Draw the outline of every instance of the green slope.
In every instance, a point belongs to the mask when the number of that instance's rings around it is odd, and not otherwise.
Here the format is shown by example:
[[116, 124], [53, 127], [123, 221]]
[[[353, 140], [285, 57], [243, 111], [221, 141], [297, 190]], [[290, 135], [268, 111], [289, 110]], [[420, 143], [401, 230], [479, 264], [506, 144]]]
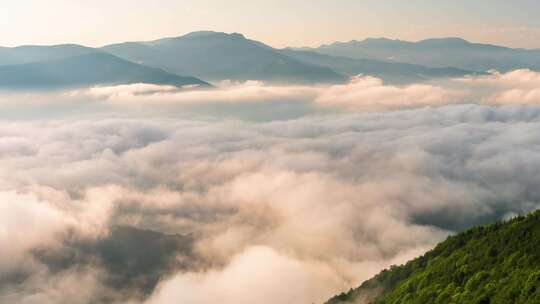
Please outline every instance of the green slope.
[[519, 217], [507, 222], [473, 228], [463, 233], [450, 237], [425, 255], [402, 266], [392, 268], [384, 271], [358, 288], [337, 296], [329, 301], [328, 304], [347, 303], [367, 304], [448, 303], [464, 304], [469, 303], [485, 304], [490, 303], [504, 304], [515, 303], [540, 303], [540, 210], [525, 217]]

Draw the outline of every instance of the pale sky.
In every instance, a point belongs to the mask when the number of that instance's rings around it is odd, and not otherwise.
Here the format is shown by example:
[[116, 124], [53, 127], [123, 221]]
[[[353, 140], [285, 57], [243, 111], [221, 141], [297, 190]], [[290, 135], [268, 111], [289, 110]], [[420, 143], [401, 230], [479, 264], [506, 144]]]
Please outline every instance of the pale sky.
[[98, 46], [117, 42], [147, 40], [179, 35], [198, 30], [211, 30], [229, 32], [240, 32], [251, 38], [265, 42], [275, 47], [296, 46], [314, 46], [335, 41], [346, 41], [371, 37], [383, 37], [416, 40], [432, 37], [458, 36], [477, 42], [493, 43], [515, 47], [540, 48], [540, 0], [308, 0], [55, 0], [0, 0], [0, 46], [35, 44], [78, 43], [90, 46]]

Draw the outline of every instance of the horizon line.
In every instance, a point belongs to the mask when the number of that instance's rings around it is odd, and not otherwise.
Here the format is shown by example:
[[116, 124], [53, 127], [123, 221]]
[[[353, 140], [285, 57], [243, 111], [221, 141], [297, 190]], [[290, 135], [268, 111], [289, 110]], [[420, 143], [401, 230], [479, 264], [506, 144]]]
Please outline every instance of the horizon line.
[[28, 43], [11, 46], [0, 45], [0, 48], [6, 48], [35, 47], [43, 47], [66, 46], [71, 45], [97, 49], [112, 45], [126, 43], [138, 43], [151, 42], [160, 40], [180, 38], [195, 33], [201, 33], [206, 32], [211, 33], [232, 35], [235, 34], [239, 34], [249, 40], [252, 40], [263, 43], [275, 49], [285, 49], [289, 48], [300, 49], [314, 49], [335, 44], [342, 44], [356, 42], [363, 42], [371, 39], [374, 40], [384, 40], [409, 43], [418, 43], [429, 40], [459, 39], [472, 44], [488, 45], [512, 49], [531, 50], [540, 50], [540, 48], [527, 48], [517, 47], [489, 42], [477, 42], [458, 36], [434, 36], [416, 40], [408, 40], [397, 38], [391, 38], [384, 36], [370, 36], [363, 38], [353, 38], [349, 40], [336, 40], [320, 44], [317, 46], [294, 46], [276, 47], [264, 41], [249, 37], [240, 32], [228, 32], [212, 30], [197, 30], [178, 35], [171, 36], [169, 35], [158, 38], [135, 40], [128, 40], [124, 41], [107, 43], [108, 44], [94, 46], [80, 43], [68, 42], [64, 42], [48, 44], [38, 44]]

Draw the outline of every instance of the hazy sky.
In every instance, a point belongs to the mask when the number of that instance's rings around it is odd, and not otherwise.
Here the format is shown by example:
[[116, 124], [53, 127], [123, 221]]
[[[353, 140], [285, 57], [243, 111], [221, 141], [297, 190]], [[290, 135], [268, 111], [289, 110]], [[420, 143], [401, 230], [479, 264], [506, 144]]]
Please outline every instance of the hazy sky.
[[540, 48], [540, 1], [534, 0], [309, 0], [156, 0], [2, 0], [0, 7], [0, 45], [11, 46], [26, 44], [50, 44], [71, 42], [94, 46], [130, 40], [144, 40], [181, 35], [191, 31], [207, 29], [229, 32], [241, 32], [254, 39], [260, 40], [277, 47], [292, 46], [313, 46], [337, 40], [344, 41], [380, 36], [410, 40], [419, 40], [427, 37], [460, 36], [473, 41], [493, 43], [517, 47]]

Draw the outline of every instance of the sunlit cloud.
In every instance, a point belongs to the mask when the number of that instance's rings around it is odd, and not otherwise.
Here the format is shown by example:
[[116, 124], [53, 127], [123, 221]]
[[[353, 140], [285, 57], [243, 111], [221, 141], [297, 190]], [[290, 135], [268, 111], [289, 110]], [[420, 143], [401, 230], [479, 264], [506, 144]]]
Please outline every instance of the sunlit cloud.
[[[182, 266], [171, 266], [153, 293], [146, 295], [148, 303], [168, 303], [180, 297], [178, 291], [189, 290], [180, 299], [200, 304], [222, 297], [225, 303], [242, 303], [264, 293], [268, 303], [297, 301], [320, 302], [340, 291], [359, 284], [389, 265], [402, 263], [426, 251], [448, 234], [473, 225], [536, 209], [540, 194], [536, 188], [540, 165], [536, 150], [540, 128], [540, 108], [533, 106], [449, 105], [402, 111], [318, 115], [283, 121], [249, 122], [184, 118], [101, 118], [0, 122], [0, 146], [5, 147], [0, 155], [0, 195], [5, 216], [17, 214], [17, 222], [8, 217], [2, 220], [1, 242], [10, 249], [0, 261], [0, 281], [10, 281], [2, 287], [3, 300], [40, 299], [41, 303], [54, 303], [72, 289], [65, 287], [84, 279], [92, 288], [79, 302], [92, 303], [100, 295], [109, 299], [144, 301], [146, 297], [130, 289], [111, 290], [106, 287], [113, 276], [99, 258], [99, 251], [77, 251], [109, 236], [112, 226], [123, 225], [194, 237], [193, 244], [187, 244], [174, 260]], [[62, 271], [54, 270], [57, 264], [36, 254], [36, 249], [61, 260]], [[83, 259], [68, 263], [66, 252], [86, 252]], [[296, 279], [301, 289], [284, 292], [292, 283], [283, 277]], [[262, 278], [267, 284], [237, 289]], [[14, 275], [26, 277], [24, 284], [8, 280]], [[155, 258], [159, 259], [165, 252], [155, 250]]]
[[193, 114], [254, 120], [268, 120], [297, 118], [312, 113], [345, 112], [374, 112], [444, 106], [451, 104], [467, 104], [500, 105], [514, 104], [533, 105], [540, 104], [540, 73], [528, 70], [518, 70], [506, 73], [501, 73], [494, 71], [489, 74], [400, 86], [387, 84], [377, 78], [369, 76], [355, 76], [346, 84], [323, 86], [309, 86], [297, 85], [283, 86], [269, 85], [259, 81], [237, 82], [223, 81], [217, 89], [179, 89], [169, 86], [143, 84], [97, 87], [75, 90], [25, 93], [9, 92], [0, 93], [0, 106], [4, 116], [22, 114], [20, 109], [30, 109], [28, 116], [35, 110], [35, 116], [67, 112], [82, 115], [98, 112], [111, 112], [129, 115], [145, 113], [172, 114]]

